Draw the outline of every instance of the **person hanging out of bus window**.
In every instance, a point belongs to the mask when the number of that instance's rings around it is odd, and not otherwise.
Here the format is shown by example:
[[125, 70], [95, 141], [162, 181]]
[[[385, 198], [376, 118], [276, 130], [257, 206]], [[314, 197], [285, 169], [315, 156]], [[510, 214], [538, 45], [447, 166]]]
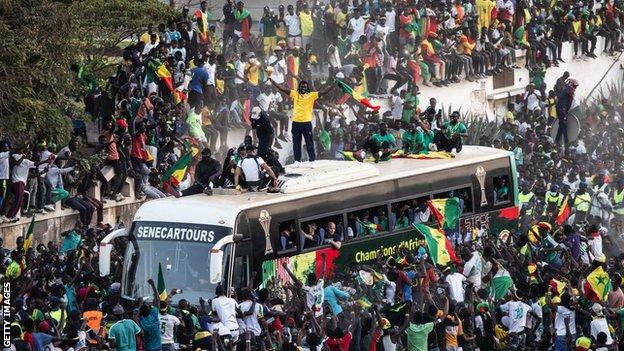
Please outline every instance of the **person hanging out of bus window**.
[[297, 91], [291, 90], [275, 82], [273, 79], [269, 78], [272, 84], [279, 90], [290, 97], [293, 101], [293, 116], [292, 120], [293, 148], [295, 162], [293, 163], [292, 167], [301, 167], [301, 147], [302, 139], [304, 137], [309, 160], [309, 167], [314, 167], [315, 156], [314, 143], [312, 133], [312, 122], [314, 104], [318, 98], [330, 92], [335, 88], [335, 84], [331, 84], [322, 91], [310, 91], [309, 83], [303, 80], [299, 82]]
[[246, 155], [244, 159], [239, 160], [237, 166], [234, 177], [234, 184], [237, 190], [241, 191], [242, 189], [240, 182], [241, 175], [243, 176], [250, 191], [258, 191], [266, 188], [272, 180], [273, 186], [277, 186], [277, 177], [273, 171], [262, 158], [256, 155], [256, 147], [252, 145], [247, 145], [245, 149], [246, 151]]
[[324, 234], [320, 234], [324, 237], [324, 243], [332, 245], [332, 247], [336, 249], [340, 249], [343, 240], [342, 227], [339, 232], [335, 223], [331, 221], [328, 222], [325, 230], [320, 231]]
[[443, 150], [451, 153], [454, 157], [462, 148], [463, 138], [467, 136], [467, 130], [463, 122], [459, 121], [460, 116], [458, 111], [453, 111], [450, 116], [450, 121], [443, 124], [438, 119], [438, 124], [441, 130], [436, 133], [435, 142], [439, 150]]
[[371, 146], [374, 159], [376, 164], [380, 161], [386, 161], [390, 159], [392, 154], [397, 151], [396, 142], [395, 138], [392, 134], [388, 132], [386, 122], [379, 123], [379, 129], [378, 133], [374, 133], [371, 138], [373, 142]]
[[505, 177], [501, 177], [497, 183], [496, 185], [495, 192], [495, 202], [500, 202], [507, 201], [509, 198], [509, 188], [507, 185], [507, 181]]
[[315, 317], [323, 316], [323, 310], [322, 305], [324, 301], [324, 281], [326, 270], [326, 257], [324, 253], [321, 253], [322, 263], [321, 277], [318, 279], [315, 272], [308, 273], [306, 277], [308, 283], [304, 286], [297, 276], [291, 271], [286, 262], [281, 263], [283, 267], [290, 277], [295, 285], [306, 292], [306, 306], [313, 312]]
[[195, 181], [193, 185], [182, 192], [182, 196], [187, 196], [201, 193], [203, 192], [208, 195], [212, 195], [211, 183], [215, 184], [221, 173], [221, 163], [213, 158], [210, 148], [204, 148], [201, 153], [202, 157], [195, 168]]
[[405, 205], [399, 208], [397, 212], [397, 219], [395, 223], [394, 229], [397, 230], [409, 227], [410, 225], [410, 219], [408, 213], [408, 207], [409, 206]]

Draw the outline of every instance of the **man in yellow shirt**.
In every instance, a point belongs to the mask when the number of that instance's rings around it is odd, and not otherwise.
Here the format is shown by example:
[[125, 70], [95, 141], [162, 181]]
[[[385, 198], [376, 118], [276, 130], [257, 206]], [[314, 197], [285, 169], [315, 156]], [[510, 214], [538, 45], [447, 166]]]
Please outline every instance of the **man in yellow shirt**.
[[308, 6], [305, 2], [302, 9], [302, 10], [299, 14], [300, 23], [302, 38], [302, 48], [306, 48], [308, 43], [310, 45], [310, 38], [314, 29], [314, 25], [312, 15]]
[[271, 83], [282, 92], [289, 95], [293, 101], [293, 117], [292, 121], [293, 149], [295, 161], [292, 166], [295, 167], [301, 167], [301, 149], [302, 137], [305, 139], [306, 147], [310, 163], [309, 167], [314, 168], [315, 154], [312, 133], [312, 125], [313, 109], [315, 101], [320, 97], [330, 92], [334, 88], [333, 84], [321, 91], [311, 91], [307, 82], [303, 80], [299, 82], [297, 90], [291, 90], [278, 84], [270, 78]]

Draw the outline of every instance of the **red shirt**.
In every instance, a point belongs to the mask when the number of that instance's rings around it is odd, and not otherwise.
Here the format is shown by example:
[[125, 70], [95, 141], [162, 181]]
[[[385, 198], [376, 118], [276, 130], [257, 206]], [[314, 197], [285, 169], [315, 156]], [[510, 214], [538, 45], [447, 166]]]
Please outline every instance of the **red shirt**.
[[135, 135], [132, 140], [132, 146], [131, 157], [134, 157], [143, 160], [147, 160], [147, 152], [145, 149], [145, 143], [147, 139], [147, 135], [143, 132]]
[[350, 331], [341, 338], [330, 338], [325, 342], [328, 347], [329, 347], [330, 351], [348, 351], [349, 349], [350, 343], [352, 339], [352, 335]]

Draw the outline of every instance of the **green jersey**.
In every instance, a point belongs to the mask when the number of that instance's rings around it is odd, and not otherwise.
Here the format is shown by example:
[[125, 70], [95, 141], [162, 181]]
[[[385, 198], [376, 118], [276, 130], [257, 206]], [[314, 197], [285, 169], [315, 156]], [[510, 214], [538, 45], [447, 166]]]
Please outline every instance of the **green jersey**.
[[444, 123], [445, 131], [445, 136], [450, 139], [451, 139], [455, 133], [457, 133], [462, 134], [467, 132], [467, 130], [465, 126], [462, 122], [458, 122], [454, 125], [449, 122]]
[[403, 149], [410, 153], [416, 153], [422, 149], [423, 141], [423, 134], [420, 130], [416, 130], [413, 132], [405, 131], [402, 136], [403, 145]]
[[384, 135], [378, 134], [380, 133], [376, 133], [372, 135], [372, 140], [378, 147], [382, 147], [384, 142], [387, 142], [387, 147], [390, 148], [396, 147], [396, 144], [395, 139], [393, 135], [389, 133], [387, 133]]

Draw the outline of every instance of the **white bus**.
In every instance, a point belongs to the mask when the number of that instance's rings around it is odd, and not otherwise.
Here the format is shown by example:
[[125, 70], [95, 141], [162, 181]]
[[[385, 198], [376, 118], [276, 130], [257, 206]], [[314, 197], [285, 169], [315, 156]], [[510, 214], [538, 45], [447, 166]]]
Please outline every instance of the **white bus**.
[[[415, 222], [432, 222], [425, 210], [427, 200], [433, 198], [460, 197], [462, 212], [459, 226], [450, 232], [464, 233], [475, 228], [489, 228], [491, 232], [517, 228], [518, 206], [517, 174], [513, 155], [505, 151], [477, 146], [466, 146], [454, 159], [395, 159], [377, 164], [326, 160], [318, 161], [315, 169], [293, 169], [286, 167], [286, 174], [279, 177], [280, 193], [248, 192], [242, 194], [230, 189], [216, 189], [213, 197], [202, 194], [180, 198], [168, 198], [146, 202], [137, 210], [130, 228], [115, 230], [103, 240], [100, 247], [100, 275], [110, 275], [110, 256], [114, 238], [126, 237], [128, 242], [123, 260], [122, 297], [128, 301], [151, 295], [146, 280], [157, 278], [159, 263], [163, 270], [166, 287], [182, 289], [182, 293], [175, 296], [174, 302], [183, 298], [195, 304], [200, 297], [212, 298], [217, 283], [231, 287], [244, 287], [256, 271], [254, 287], [270, 279], [288, 279], [282, 268], [282, 262], [287, 262], [298, 277], [316, 269], [319, 255], [324, 252], [329, 272], [342, 266], [374, 260], [379, 250], [386, 253], [401, 244], [413, 245], [420, 236], [411, 224]], [[341, 242], [340, 248], [328, 243], [330, 226], [336, 229], [332, 240]], [[446, 231], [448, 236], [460, 237]]]

